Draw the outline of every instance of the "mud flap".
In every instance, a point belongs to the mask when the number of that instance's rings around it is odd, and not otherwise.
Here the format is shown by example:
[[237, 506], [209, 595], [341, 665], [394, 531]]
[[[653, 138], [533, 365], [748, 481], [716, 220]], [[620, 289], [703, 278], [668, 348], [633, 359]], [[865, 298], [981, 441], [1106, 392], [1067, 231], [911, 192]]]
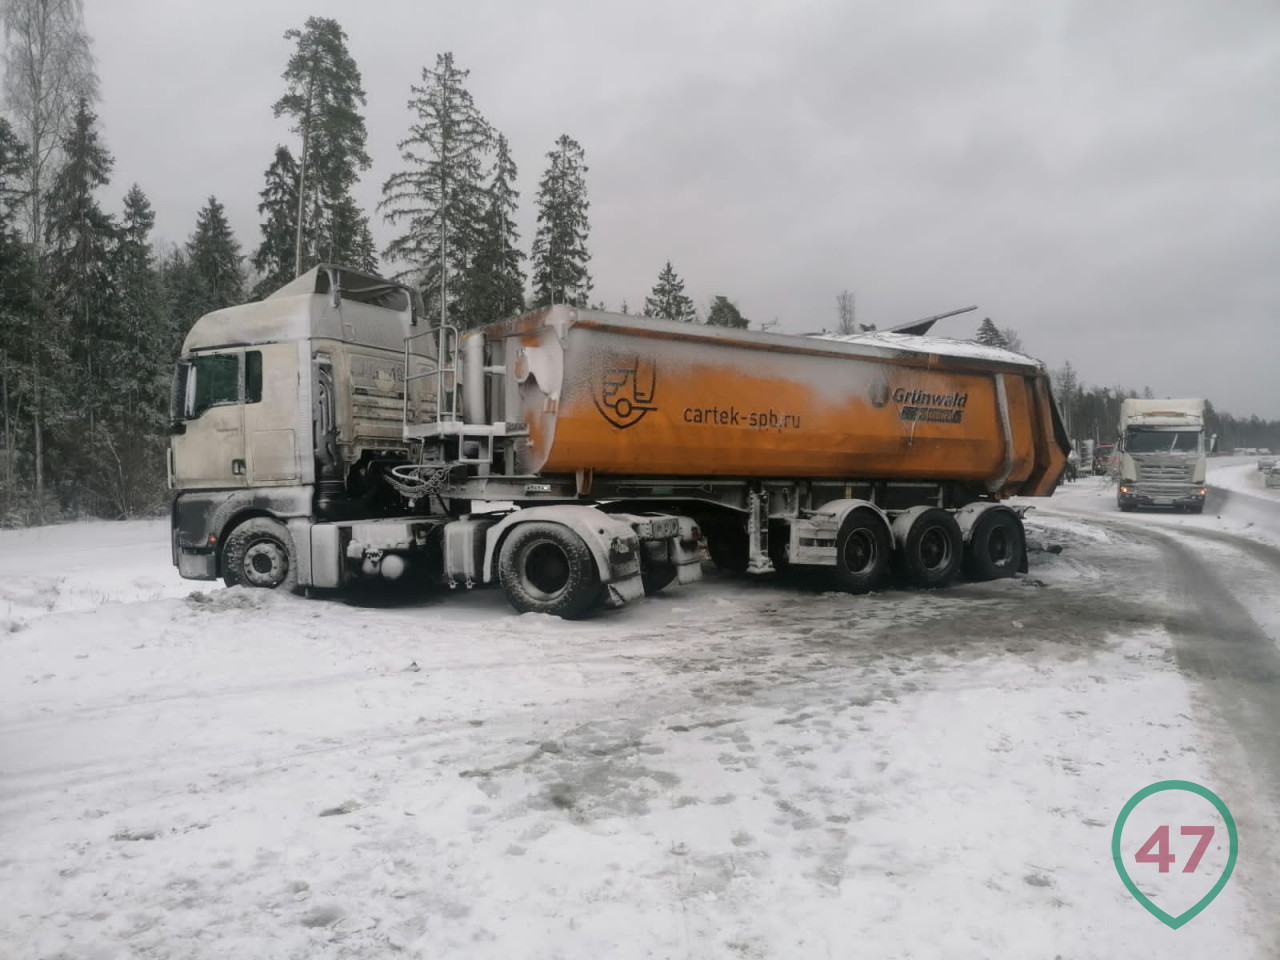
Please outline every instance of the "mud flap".
[[608, 582], [605, 586], [603, 600], [605, 607], [621, 607], [629, 601], [643, 598], [645, 594], [642, 578], [637, 574], [625, 578]]

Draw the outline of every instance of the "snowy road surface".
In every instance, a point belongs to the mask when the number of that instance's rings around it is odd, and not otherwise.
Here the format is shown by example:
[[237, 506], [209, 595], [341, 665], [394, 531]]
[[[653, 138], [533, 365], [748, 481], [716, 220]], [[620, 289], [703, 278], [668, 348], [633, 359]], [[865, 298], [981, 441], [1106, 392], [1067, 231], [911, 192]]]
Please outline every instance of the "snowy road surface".
[[[1274, 957], [1280, 955], [1280, 737], [1279, 529], [1211, 508], [1202, 516], [1119, 514], [1103, 479], [1072, 483], [1030, 515], [1036, 546], [1030, 574], [1012, 582], [855, 597], [715, 577], [582, 624], [513, 614], [496, 591], [453, 595], [393, 606], [310, 600], [183, 583], [171, 571], [164, 523], [94, 524], [0, 535], [0, 958], [749, 957]], [[1125, 800], [1150, 782], [1189, 779], [1215, 790], [1239, 825], [1239, 859], [1226, 890], [1195, 920], [1175, 932], [1142, 910], [1116, 877], [1110, 831]]]

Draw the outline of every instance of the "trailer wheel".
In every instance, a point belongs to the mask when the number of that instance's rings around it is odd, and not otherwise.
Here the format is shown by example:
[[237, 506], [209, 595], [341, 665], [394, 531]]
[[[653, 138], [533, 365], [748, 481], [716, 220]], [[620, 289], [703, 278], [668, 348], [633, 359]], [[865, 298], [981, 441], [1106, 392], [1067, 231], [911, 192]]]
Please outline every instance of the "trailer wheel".
[[235, 527], [225, 540], [223, 556], [224, 583], [229, 587], [240, 585], [250, 587], [292, 590], [297, 583], [296, 551], [290, 534], [286, 525], [270, 518], [256, 516]]
[[945, 586], [954, 578], [959, 569], [962, 559], [963, 539], [957, 522], [952, 514], [940, 508], [931, 508], [920, 513], [912, 524], [900, 549], [900, 557], [902, 568], [908, 582], [917, 587], [934, 588]]
[[836, 578], [841, 588], [850, 593], [866, 593], [882, 586], [888, 574], [892, 544], [889, 532], [879, 517], [867, 509], [855, 509], [846, 516], [839, 529], [836, 539]]
[[546, 522], [529, 522], [516, 527], [503, 543], [498, 562], [500, 580], [510, 603], [517, 611], [547, 613], [567, 619], [577, 619], [589, 612], [601, 599], [602, 587], [594, 559], [585, 542], [574, 532], [561, 524]]
[[967, 578], [974, 581], [985, 581], [1015, 576], [1025, 546], [1025, 534], [1019, 518], [1010, 511], [1003, 509], [991, 509], [982, 515], [975, 524], [965, 551], [964, 568]]

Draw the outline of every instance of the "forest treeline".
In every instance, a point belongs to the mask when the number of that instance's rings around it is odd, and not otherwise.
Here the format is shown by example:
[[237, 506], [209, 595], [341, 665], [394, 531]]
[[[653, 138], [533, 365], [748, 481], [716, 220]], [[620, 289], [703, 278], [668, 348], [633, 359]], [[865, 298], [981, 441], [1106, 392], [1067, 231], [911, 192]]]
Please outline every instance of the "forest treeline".
[[[464, 328], [552, 303], [604, 308], [592, 300], [587, 154], [567, 132], [550, 142], [534, 200], [537, 226], [525, 252], [518, 229], [517, 163], [507, 138], [487, 119], [467, 88], [469, 71], [442, 52], [408, 91], [409, 126], [396, 146], [401, 168], [385, 180], [376, 209], [362, 210], [352, 191], [371, 163], [365, 123], [366, 93], [343, 28], [333, 19], [314, 17], [287, 33], [280, 95], [264, 107], [289, 123], [289, 143], [263, 144], [264, 174], [256, 203], [260, 232], [246, 247], [234, 234], [223, 202], [248, 203], [252, 199], [207, 197], [185, 242], [161, 252], [154, 241], [155, 212], [142, 185], [113, 182], [113, 159], [94, 110], [100, 91], [80, 0], [0, 0], [5, 36], [4, 114], [0, 131], [0, 526], [87, 516], [114, 518], [156, 514], [167, 502], [166, 448], [172, 364], [193, 321], [206, 312], [266, 296], [317, 263], [330, 262], [394, 277], [420, 289], [427, 312]], [[671, 262], [664, 263], [639, 313], [679, 321], [747, 328], [751, 323], [728, 296], [716, 295], [701, 314]], [[1073, 422], [1104, 433], [1118, 390], [1064, 389], [1064, 412]], [[1221, 431], [1239, 445], [1264, 445], [1280, 426], [1220, 416]], [[837, 298], [840, 329], [857, 331], [852, 293]], [[380, 217], [391, 238], [381, 250], [375, 244], [370, 217]]]

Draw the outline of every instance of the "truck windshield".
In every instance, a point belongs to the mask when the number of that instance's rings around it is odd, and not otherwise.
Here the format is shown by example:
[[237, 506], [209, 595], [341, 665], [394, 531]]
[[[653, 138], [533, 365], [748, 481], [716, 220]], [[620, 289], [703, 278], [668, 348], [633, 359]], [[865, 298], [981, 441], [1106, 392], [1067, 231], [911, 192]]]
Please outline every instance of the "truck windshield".
[[1155, 453], [1195, 453], [1199, 451], [1200, 432], [1195, 430], [1163, 430], [1132, 428], [1127, 432], [1125, 447], [1129, 454]]

